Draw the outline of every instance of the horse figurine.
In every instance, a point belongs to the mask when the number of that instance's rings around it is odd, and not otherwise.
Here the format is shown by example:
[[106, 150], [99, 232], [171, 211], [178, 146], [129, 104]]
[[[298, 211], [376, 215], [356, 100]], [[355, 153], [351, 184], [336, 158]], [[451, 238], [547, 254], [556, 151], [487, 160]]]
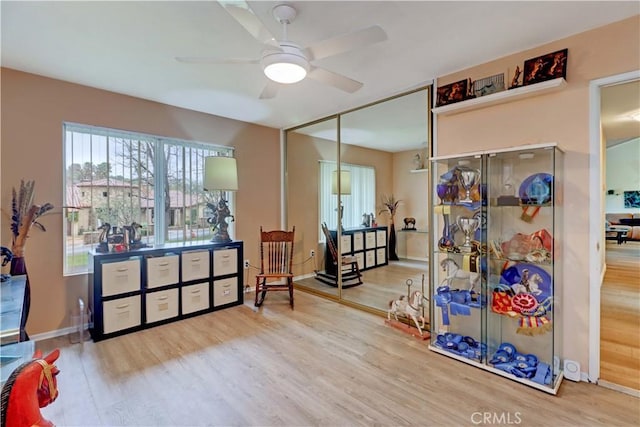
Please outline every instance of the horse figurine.
[[128, 232], [128, 236], [127, 238], [129, 249], [133, 250], [142, 248], [147, 246], [141, 241], [142, 237], [141, 231], [142, 225], [134, 221], [130, 226], [125, 226]]
[[[421, 312], [422, 307], [424, 306], [423, 299], [426, 299], [421, 292], [416, 290], [410, 296], [409, 300], [405, 300], [405, 296], [403, 294], [398, 300], [391, 300], [389, 303], [389, 309], [387, 315], [388, 320], [391, 320], [391, 314], [393, 314], [396, 321], [398, 320], [398, 313], [404, 314], [414, 322], [421, 337], [423, 334], [423, 329], [425, 326], [425, 319]], [[417, 323], [420, 319], [421, 324]]]
[[415, 224], [416, 226], [416, 219], [413, 217], [406, 217], [408, 218], [404, 218], [403, 221], [405, 225], [403, 229], [406, 230], [414, 230], [416, 229]]
[[109, 252], [109, 245], [108, 247], [109, 236], [111, 229], [111, 225], [105, 222], [96, 230], [100, 230], [99, 243], [95, 251], [99, 253], [104, 253]]
[[8, 427], [38, 426], [47, 427], [55, 425], [43, 417], [39, 409], [44, 407], [56, 400], [58, 394], [56, 377], [60, 372], [54, 363], [58, 358], [60, 353], [57, 348], [43, 359], [39, 349], [34, 355], [34, 359], [24, 363], [14, 370], [3, 387], [1, 397], [1, 425]]
[[454, 259], [448, 257], [440, 262], [440, 266], [443, 270], [447, 272], [447, 276], [445, 278], [442, 283], [446, 282], [446, 284], [451, 288], [451, 283], [453, 279], [469, 280], [469, 286], [468, 290], [473, 291], [478, 282], [480, 278], [480, 274], [476, 272], [471, 272], [463, 270]]

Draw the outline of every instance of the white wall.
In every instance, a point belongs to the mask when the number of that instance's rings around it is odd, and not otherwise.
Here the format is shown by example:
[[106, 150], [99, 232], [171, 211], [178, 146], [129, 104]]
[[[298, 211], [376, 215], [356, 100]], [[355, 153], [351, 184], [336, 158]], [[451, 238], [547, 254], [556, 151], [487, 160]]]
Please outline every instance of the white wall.
[[606, 174], [606, 190], [614, 190], [615, 195], [605, 195], [605, 213], [640, 213], [640, 208], [625, 208], [624, 203], [623, 192], [631, 190], [640, 190], [640, 138], [617, 145], [607, 149]]

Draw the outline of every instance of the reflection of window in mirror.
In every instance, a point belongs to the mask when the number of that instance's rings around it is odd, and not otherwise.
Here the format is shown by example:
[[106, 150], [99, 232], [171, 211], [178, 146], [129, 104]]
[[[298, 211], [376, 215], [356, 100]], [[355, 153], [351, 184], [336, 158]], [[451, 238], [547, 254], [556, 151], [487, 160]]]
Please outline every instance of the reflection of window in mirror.
[[[341, 163], [341, 170], [350, 172], [350, 194], [342, 194], [343, 215], [342, 226], [346, 229], [361, 226], [363, 214], [370, 214], [375, 212], [376, 201], [375, 192], [375, 171], [374, 167]], [[328, 161], [320, 161], [319, 173], [320, 193], [320, 200], [319, 211], [320, 223], [325, 222], [330, 230], [337, 229], [337, 219], [336, 210], [338, 206], [338, 198], [332, 189], [332, 176], [337, 167], [336, 162]]]

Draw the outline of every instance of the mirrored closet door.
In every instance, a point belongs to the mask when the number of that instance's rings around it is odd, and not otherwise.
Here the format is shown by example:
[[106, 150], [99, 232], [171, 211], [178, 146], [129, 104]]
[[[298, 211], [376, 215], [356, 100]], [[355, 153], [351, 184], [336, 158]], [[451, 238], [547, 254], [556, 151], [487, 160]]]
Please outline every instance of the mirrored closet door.
[[[389, 302], [413, 291], [428, 289], [428, 226], [429, 186], [428, 161], [431, 150], [430, 87], [426, 87], [286, 131], [286, 174], [287, 226], [296, 226], [297, 254], [302, 266], [296, 273], [296, 285], [301, 289], [337, 299], [342, 302], [372, 311], [387, 311]], [[312, 249], [316, 255], [309, 260]]]

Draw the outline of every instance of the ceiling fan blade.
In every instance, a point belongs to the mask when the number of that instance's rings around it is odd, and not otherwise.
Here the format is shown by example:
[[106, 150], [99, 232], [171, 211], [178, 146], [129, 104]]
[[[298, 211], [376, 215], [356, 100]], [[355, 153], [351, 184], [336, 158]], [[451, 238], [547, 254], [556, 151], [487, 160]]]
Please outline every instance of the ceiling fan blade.
[[230, 58], [222, 59], [210, 57], [176, 57], [175, 59], [179, 62], [187, 63], [202, 64], [255, 64], [260, 63], [260, 59], [238, 58]]
[[308, 77], [339, 89], [349, 93], [357, 92], [363, 85], [363, 83], [357, 81], [325, 69], [317, 67], [312, 67], [308, 75]]
[[274, 82], [275, 81], [268, 80], [268, 81], [259, 98], [262, 99], [271, 99], [275, 97], [278, 91], [279, 87], [278, 83]]
[[276, 39], [268, 29], [263, 24], [254, 13], [248, 4], [244, 1], [232, 1], [218, 0], [218, 2], [227, 12], [259, 42], [279, 48], [279, 45]]
[[330, 38], [313, 44], [305, 50], [310, 60], [319, 59], [335, 55], [369, 45], [383, 41], [387, 39], [387, 33], [379, 26], [375, 25], [370, 27], [350, 33]]

